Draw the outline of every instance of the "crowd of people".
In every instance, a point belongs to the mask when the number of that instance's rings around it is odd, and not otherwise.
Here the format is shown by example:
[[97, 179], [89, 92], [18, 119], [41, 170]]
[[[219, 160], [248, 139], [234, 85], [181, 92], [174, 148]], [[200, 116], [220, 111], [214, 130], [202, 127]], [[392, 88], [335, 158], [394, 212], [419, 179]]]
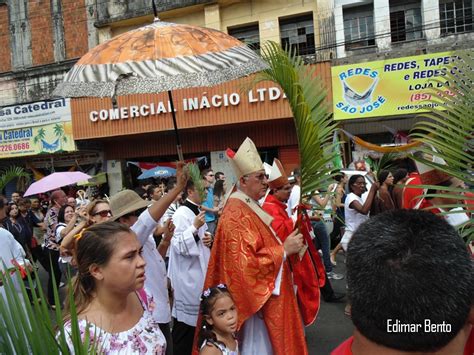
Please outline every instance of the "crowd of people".
[[[472, 197], [461, 195], [455, 200], [441, 197], [419, 198], [424, 190], [408, 186], [423, 183], [423, 176], [414, 169], [381, 170], [376, 177], [362, 164], [354, 164], [359, 171], [335, 174], [334, 182], [326, 189], [301, 197], [301, 172], [297, 168], [289, 175], [279, 160], [265, 167], [252, 141], [247, 138], [236, 152], [228, 150], [227, 155], [237, 181], [234, 186], [227, 186], [225, 173], [204, 169], [199, 180], [191, 179], [183, 163], [178, 163], [175, 177], [133, 190], [124, 190], [105, 199], [87, 197], [79, 190], [74, 198], [60, 189], [50, 192], [47, 209], [40, 197], [23, 198], [19, 192], [13, 193], [10, 201], [0, 197], [2, 251], [0, 256], [6, 262], [15, 261], [30, 268], [40, 264], [48, 274], [47, 301], [51, 308], [55, 308], [54, 285], [60, 286], [72, 276], [71, 285], [81, 333], [89, 332], [104, 353], [177, 354], [308, 354], [304, 328], [316, 321], [321, 298], [327, 302], [339, 301], [346, 296], [333, 291], [331, 281], [346, 277], [336, 271], [338, 252], [344, 252], [347, 259], [348, 302], [345, 311], [356, 327], [354, 335], [335, 350], [334, 354], [372, 354], [437, 351], [444, 354], [471, 354], [474, 348], [472, 335], [474, 283], [470, 253], [453, 227], [472, 218]], [[444, 334], [426, 331], [391, 334], [385, 325], [389, 319], [405, 324], [422, 324], [426, 318], [434, 324], [449, 323], [452, 327]], [[445, 206], [464, 200], [461, 219], [443, 215]], [[451, 176], [436, 182], [439, 194], [448, 186], [463, 186], [461, 182]], [[66, 332], [71, 333], [70, 304], [67, 298], [64, 307]]]

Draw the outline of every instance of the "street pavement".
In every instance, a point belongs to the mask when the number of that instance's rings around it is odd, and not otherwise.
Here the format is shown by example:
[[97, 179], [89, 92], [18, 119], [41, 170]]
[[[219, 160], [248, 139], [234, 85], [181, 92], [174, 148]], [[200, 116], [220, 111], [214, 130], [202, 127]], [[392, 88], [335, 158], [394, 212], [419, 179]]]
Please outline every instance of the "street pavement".
[[[344, 315], [344, 310], [347, 300], [346, 296], [341, 302], [335, 303], [326, 303], [322, 299], [317, 319], [314, 324], [306, 328], [306, 336], [309, 353], [311, 355], [329, 355], [338, 345], [351, 336], [354, 328], [350, 318]], [[346, 278], [340, 280], [330, 280], [334, 291], [340, 293], [347, 293], [346, 286]], [[335, 272], [345, 274], [344, 254], [337, 255], [337, 265], [334, 269]]]
[[[305, 329], [308, 348], [310, 355], [327, 355], [342, 342], [352, 335], [353, 327], [351, 320], [343, 314], [347, 298], [344, 298], [341, 302], [333, 303], [326, 303], [322, 299], [318, 316], [314, 324]], [[331, 280], [331, 284], [335, 292], [346, 293], [346, 282], [345, 278], [341, 280]], [[340, 253], [337, 258], [337, 265], [333, 271], [345, 274], [344, 256]], [[46, 290], [47, 274], [42, 267], [39, 268], [40, 278], [42, 282], [43, 290]], [[60, 289], [61, 298], [64, 298], [66, 289], [65, 287]], [[54, 318], [53, 312], [51, 312], [52, 317]]]

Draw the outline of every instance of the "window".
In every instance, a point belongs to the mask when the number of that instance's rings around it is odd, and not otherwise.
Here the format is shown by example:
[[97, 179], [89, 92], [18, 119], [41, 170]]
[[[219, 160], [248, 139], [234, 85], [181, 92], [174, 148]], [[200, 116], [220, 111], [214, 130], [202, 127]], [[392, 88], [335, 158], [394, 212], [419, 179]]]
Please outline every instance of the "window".
[[450, 1], [440, 0], [440, 16], [441, 34], [457, 33], [469, 31], [473, 30], [472, 4], [472, 0], [458, 0]]
[[399, 0], [392, 0], [390, 3], [390, 14], [391, 36], [392, 42], [398, 42], [423, 38], [421, 10], [421, 2], [409, 3], [403, 2]]
[[228, 28], [228, 34], [238, 39], [248, 45], [252, 49], [256, 51], [260, 51], [260, 45], [259, 28], [258, 23], [254, 24], [238, 27], [232, 28]]
[[375, 45], [375, 43], [373, 13], [373, 9], [372, 5], [367, 5], [345, 9], [343, 10], [345, 45], [347, 50], [371, 46]]
[[279, 22], [281, 42], [282, 48], [287, 49], [292, 51], [296, 51], [297, 55], [315, 54], [315, 41], [314, 34], [313, 15], [311, 14], [295, 17], [284, 19], [280, 19]]

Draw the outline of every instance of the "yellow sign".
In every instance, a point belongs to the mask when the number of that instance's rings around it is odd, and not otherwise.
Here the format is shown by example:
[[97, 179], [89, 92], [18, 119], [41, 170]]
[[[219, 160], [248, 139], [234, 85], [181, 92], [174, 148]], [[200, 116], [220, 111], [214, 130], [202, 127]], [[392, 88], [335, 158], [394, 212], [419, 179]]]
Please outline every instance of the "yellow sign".
[[452, 52], [431, 54], [340, 66], [332, 67], [333, 109], [335, 120], [340, 120], [410, 114], [429, 111], [435, 104], [428, 101], [433, 97], [430, 89], [434, 87], [443, 88], [448, 95], [453, 94], [449, 89], [449, 82], [443, 80], [454, 57]]
[[17, 128], [0, 131], [0, 158], [7, 158], [43, 154], [59, 153], [67, 151], [74, 151], [76, 149], [72, 134], [72, 121], [62, 122], [40, 126]]

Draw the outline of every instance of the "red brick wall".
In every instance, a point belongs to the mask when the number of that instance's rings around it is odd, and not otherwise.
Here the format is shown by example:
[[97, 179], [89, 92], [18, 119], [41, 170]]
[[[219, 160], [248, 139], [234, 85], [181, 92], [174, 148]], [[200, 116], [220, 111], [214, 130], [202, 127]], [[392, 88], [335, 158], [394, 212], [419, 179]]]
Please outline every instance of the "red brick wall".
[[9, 35], [10, 32], [9, 27], [8, 12], [8, 8], [6, 4], [4, 5], [0, 5], [0, 47], [2, 50], [2, 55], [0, 55], [0, 72], [6, 72], [11, 70], [10, 42]]
[[64, 30], [66, 54], [66, 59], [80, 57], [88, 51], [88, 41], [87, 18], [85, 0], [62, 0], [62, 7], [64, 23]]
[[30, 0], [28, 6], [28, 13], [31, 32], [32, 60], [33, 66], [51, 63], [54, 62], [53, 41], [51, 10], [49, 1], [44, 1]]

